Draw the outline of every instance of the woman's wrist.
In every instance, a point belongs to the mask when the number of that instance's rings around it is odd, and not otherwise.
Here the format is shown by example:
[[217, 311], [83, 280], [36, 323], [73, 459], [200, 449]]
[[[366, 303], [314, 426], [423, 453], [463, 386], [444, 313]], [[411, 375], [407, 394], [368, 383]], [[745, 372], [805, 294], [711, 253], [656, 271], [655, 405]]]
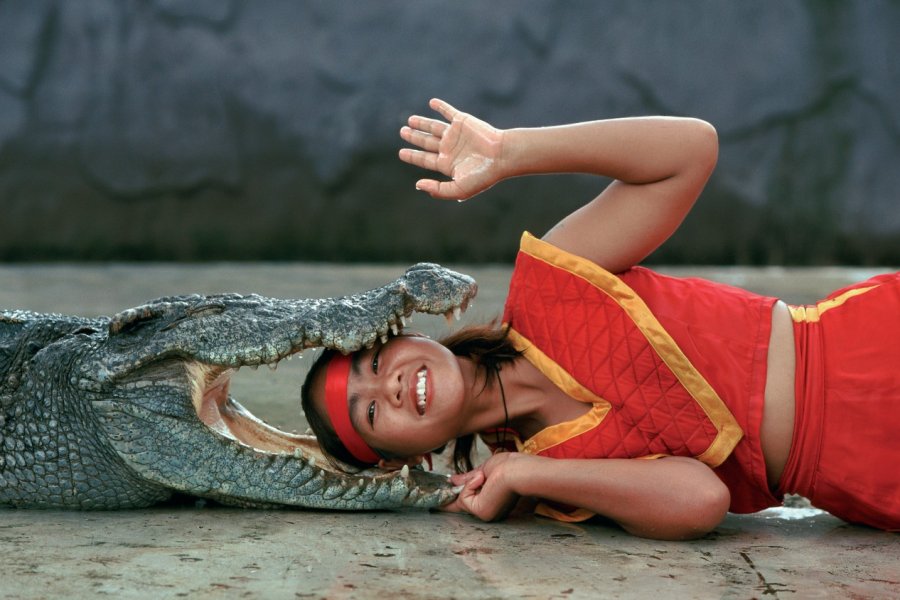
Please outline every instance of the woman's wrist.
[[600, 132], [603, 126], [600, 121], [557, 126], [508, 129], [504, 131], [503, 152], [503, 169], [505, 178], [527, 175], [572, 172], [579, 172], [603, 174], [602, 149], [604, 145]]
[[524, 453], [515, 452], [509, 454], [509, 458], [504, 465], [504, 479], [510, 491], [520, 496], [532, 496], [531, 489], [535, 474], [535, 468], [544, 458]]
[[533, 153], [528, 151], [531, 145], [531, 130], [527, 128], [514, 128], [501, 131], [501, 148], [498, 162], [498, 172], [502, 180], [533, 173], [529, 160], [534, 158]]

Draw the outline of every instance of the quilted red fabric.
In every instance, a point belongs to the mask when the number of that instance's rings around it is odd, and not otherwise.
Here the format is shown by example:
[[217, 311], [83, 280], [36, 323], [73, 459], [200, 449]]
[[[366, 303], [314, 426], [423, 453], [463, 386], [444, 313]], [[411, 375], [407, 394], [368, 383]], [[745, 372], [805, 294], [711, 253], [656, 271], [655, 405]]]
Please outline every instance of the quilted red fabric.
[[[511, 288], [504, 321], [526, 337], [586, 387], [611, 404], [612, 408], [597, 428], [541, 452], [544, 456], [574, 458], [594, 457], [629, 458], [658, 454], [693, 456], [701, 455], [715, 439], [717, 431], [702, 409], [659, 356], [636, 325], [614, 300], [586, 281], [522, 253], [516, 267], [518, 274]], [[514, 310], [519, 306], [527, 306], [527, 310]]]
[[[603, 291], [565, 269], [522, 251], [518, 255], [503, 320], [612, 408], [599, 425], [540, 453], [548, 456], [596, 458], [613, 457], [638, 457], [656, 454], [695, 456], [703, 452], [715, 436], [715, 427], [623, 309]], [[752, 512], [781, 503], [769, 490], [759, 436], [762, 415], [772, 308], [777, 299], [753, 294], [742, 289], [701, 279], [668, 277], [637, 266], [617, 276], [629, 292], [642, 301], [703, 379], [712, 387], [745, 434], [724, 462], [713, 470], [731, 490], [731, 512]], [[542, 258], [541, 243], [525, 233], [522, 246]]]

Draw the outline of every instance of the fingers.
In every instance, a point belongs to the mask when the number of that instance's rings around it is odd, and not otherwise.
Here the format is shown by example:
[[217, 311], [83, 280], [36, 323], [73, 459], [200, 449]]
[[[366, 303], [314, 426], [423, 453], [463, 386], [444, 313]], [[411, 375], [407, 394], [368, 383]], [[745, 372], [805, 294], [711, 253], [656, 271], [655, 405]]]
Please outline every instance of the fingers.
[[457, 473], [451, 474], [450, 479], [451, 482], [454, 486], [465, 485], [475, 477], [478, 473], [482, 472], [482, 468], [479, 466], [472, 470], [461, 473]]
[[448, 121], [452, 121], [454, 118], [460, 111], [448, 103], [438, 98], [434, 98], [429, 101], [429, 106], [434, 110], [439, 113]]
[[[442, 199], [460, 199], [462, 192], [458, 184], [454, 181], [439, 181], [432, 179], [420, 179], [416, 184], [416, 189], [427, 192], [435, 198]], [[398, 155], [401, 160], [407, 163], [432, 171], [440, 171], [437, 165], [438, 154], [432, 152], [422, 151], [404, 148], [399, 151]]]
[[437, 171], [437, 162], [438, 156], [436, 153], [410, 149], [405, 148], [400, 150], [398, 155], [401, 160], [405, 162], [428, 170]]
[[441, 138], [455, 117], [461, 114], [460, 111], [445, 101], [436, 98], [429, 101], [429, 105], [432, 109], [439, 113], [445, 118], [447, 122], [416, 115], [409, 117], [408, 124], [410, 128]]
[[[469, 197], [455, 181], [439, 181], [432, 179], [419, 179], [415, 185], [416, 189], [428, 193], [434, 198], [444, 200], [454, 200], [463, 201]], [[400, 149], [399, 154], [400, 159], [410, 164], [434, 171], [438, 171], [437, 164], [437, 155], [430, 153], [408, 149]]]
[[430, 179], [421, 179], [416, 184], [416, 189], [429, 193], [433, 198], [445, 200], [462, 200], [461, 195], [461, 191], [457, 183], [453, 181], [438, 181]]
[[449, 126], [449, 124], [438, 120], [415, 115], [408, 118], [408, 126], [412, 129], [441, 138], [444, 134]]
[[450, 479], [452, 484], [456, 486], [464, 486], [454, 501], [439, 508], [439, 510], [447, 512], [463, 512], [472, 513], [473, 505], [473, 499], [477, 495], [479, 488], [485, 483], [485, 475], [479, 468], [465, 473], [457, 474], [452, 475]]
[[484, 471], [476, 470], [465, 484], [463, 489], [457, 498], [456, 502], [458, 506], [467, 512], [473, 513], [475, 496], [477, 496], [481, 487], [485, 481]]
[[408, 127], [403, 127], [400, 131], [400, 135], [404, 140], [429, 152], [437, 153], [439, 149], [441, 138], [435, 135], [430, 134]]

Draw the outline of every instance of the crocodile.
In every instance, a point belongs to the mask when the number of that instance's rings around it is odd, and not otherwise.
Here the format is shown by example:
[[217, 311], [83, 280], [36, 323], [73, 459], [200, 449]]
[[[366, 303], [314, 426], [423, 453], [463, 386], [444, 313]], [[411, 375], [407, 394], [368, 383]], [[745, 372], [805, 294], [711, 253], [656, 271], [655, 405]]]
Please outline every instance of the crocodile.
[[241, 367], [275, 366], [309, 348], [325, 346], [347, 354], [399, 333], [412, 312], [449, 315], [465, 309], [478, 290], [473, 278], [430, 263], [419, 263], [388, 285], [367, 292], [335, 298], [309, 299], [272, 299], [253, 294], [182, 295], [161, 298], [108, 317], [82, 317], [17, 311], [0, 311], [0, 505], [25, 508], [116, 509], [147, 507], [174, 497], [202, 498], [236, 506], [286, 506], [346, 510], [364, 510], [435, 507], [451, 501], [456, 495], [446, 476], [416, 468], [390, 472], [373, 469], [358, 471], [326, 459], [313, 436], [289, 433], [270, 426], [244, 408], [230, 392], [230, 380]]

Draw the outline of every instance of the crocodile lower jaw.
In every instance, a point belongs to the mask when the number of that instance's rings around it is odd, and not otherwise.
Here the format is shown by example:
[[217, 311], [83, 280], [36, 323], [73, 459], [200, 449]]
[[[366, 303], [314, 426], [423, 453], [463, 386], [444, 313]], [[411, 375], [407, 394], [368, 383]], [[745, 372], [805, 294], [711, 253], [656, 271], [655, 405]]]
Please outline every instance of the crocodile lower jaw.
[[192, 385], [192, 403], [199, 419], [216, 434], [261, 452], [277, 454], [294, 454], [298, 448], [305, 453], [320, 454], [315, 439], [311, 436], [292, 434], [266, 424], [229, 395], [231, 379], [235, 373], [235, 369], [207, 365], [197, 362], [189, 362], [186, 366]]

